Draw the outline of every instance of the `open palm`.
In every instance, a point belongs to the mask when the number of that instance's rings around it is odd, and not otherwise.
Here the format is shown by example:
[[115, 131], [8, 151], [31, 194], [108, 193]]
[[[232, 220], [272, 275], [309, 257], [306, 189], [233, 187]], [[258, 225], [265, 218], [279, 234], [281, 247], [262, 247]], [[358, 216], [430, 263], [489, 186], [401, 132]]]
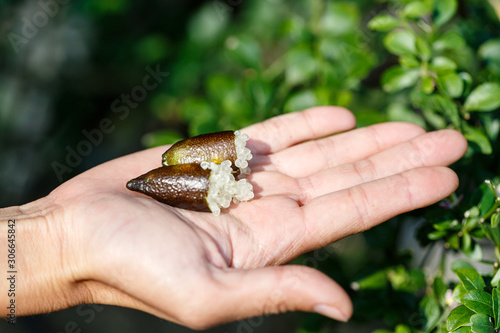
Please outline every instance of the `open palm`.
[[344, 321], [352, 314], [352, 306], [346, 293], [332, 280], [320, 272], [307, 267], [287, 265], [279, 266], [306, 252], [326, 245], [344, 237], [370, 228], [396, 215], [437, 202], [454, 191], [458, 183], [456, 175], [446, 167], [461, 157], [466, 149], [466, 140], [457, 132], [449, 130], [426, 133], [418, 126], [405, 123], [388, 123], [352, 130], [355, 125], [354, 116], [344, 108], [320, 107], [274, 118], [241, 130], [250, 136], [248, 145], [254, 156], [250, 164], [252, 173], [249, 179], [257, 196], [251, 201], [233, 205], [219, 216], [173, 208], [125, 188], [127, 181], [161, 165], [161, 155], [167, 147], [153, 148], [110, 161], [86, 172], [62, 185], [49, 195], [65, 212], [60, 219], [63, 229], [72, 231], [69, 239], [76, 259], [72, 265], [74, 278], [90, 290], [86, 301], [133, 307], [194, 328], [201, 328], [261, 314], [296, 310], [314, 311]]

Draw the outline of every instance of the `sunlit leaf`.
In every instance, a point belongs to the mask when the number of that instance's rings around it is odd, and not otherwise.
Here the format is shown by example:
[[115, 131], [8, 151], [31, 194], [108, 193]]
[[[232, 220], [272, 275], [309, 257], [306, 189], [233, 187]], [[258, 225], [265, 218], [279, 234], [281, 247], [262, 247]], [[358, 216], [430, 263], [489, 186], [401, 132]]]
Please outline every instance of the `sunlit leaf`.
[[423, 93], [430, 94], [434, 91], [435, 86], [435, 82], [432, 76], [426, 76], [422, 78], [421, 83], [421, 87]]
[[479, 210], [479, 216], [482, 217], [491, 210], [497, 198], [497, 194], [495, 190], [490, 181], [482, 183], [479, 187], [479, 190], [481, 194], [481, 198], [480, 201], [477, 206], [478, 206]]
[[468, 292], [464, 287], [462, 283], [459, 283], [454, 289], [452, 295], [454, 301], [458, 303], [462, 303], [462, 297]]
[[352, 32], [357, 26], [359, 22], [360, 15], [358, 7], [355, 4], [346, 2], [328, 2], [327, 7], [321, 19], [320, 24], [323, 33], [335, 36], [344, 35]]
[[499, 61], [500, 61], [500, 39], [490, 39], [481, 45], [479, 49], [478, 54], [484, 59]]
[[455, 103], [449, 98], [439, 95], [433, 95], [429, 101], [433, 104], [432, 106], [436, 109], [442, 112], [451, 122], [456, 128], [460, 128], [461, 119], [459, 113], [459, 111]]
[[461, 298], [464, 305], [468, 308], [476, 313], [485, 314], [493, 317], [492, 304], [492, 296], [488, 293], [482, 290], [475, 289], [470, 291]]
[[465, 126], [465, 131], [464, 135], [468, 141], [476, 144], [479, 148], [481, 153], [488, 155], [492, 153], [492, 147], [490, 142], [488, 138], [483, 132], [476, 128], [471, 126]]
[[428, 61], [430, 58], [431, 54], [431, 50], [427, 42], [422, 38], [418, 37], [415, 42], [415, 46], [418, 53], [418, 54], [423, 61]]
[[458, 269], [475, 269], [473, 265], [471, 265], [468, 261], [464, 260], [457, 260], [453, 262], [452, 261], [451, 267], [452, 271], [456, 273]]
[[372, 274], [360, 279], [353, 283], [353, 289], [357, 290], [361, 290], [380, 289], [386, 287], [388, 283], [387, 274], [387, 270], [379, 270]]
[[472, 323], [471, 328], [473, 333], [494, 333], [495, 331], [493, 324], [494, 323], [491, 323], [488, 316], [484, 314], [476, 314], [472, 316], [471, 315], [470, 322]]
[[459, 278], [463, 284], [465, 289], [469, 291], [477, 289], [481, 290], [485, 287], [485, 283], [483, 279], [479, 273], [475, 269], [467, 268], [460, 268], [455, 270], [456, 273]]
[[415, 42], [416, 44], [416, 39], [414, 34], [407, 30], [396, 30], [391, 32], [386, 36], [384, 40], [384, 44], [388, 51], [392, 53], [397, 55], [412, 54], [416, 54], [416, 49]]
[[387, 110], [387, 114], [388, 118], [392, 121], [401, 121], [414, 123], [419, 125], [425, 128], [425, 123], [421, 116], [411, 109], [405, 105], [401, 103], [392, 103]]
[[226, 43], [225, 43], [227, 51], [231, 57], [241, 62], [243, 66], [244, 66], [256, 69], [260, 69], [260, 61], [261, 55], [259, 45], [256, 40], [248, 36], [232, 36], [227, 38]]
[[228, 23], [229, 15], [221, 15], [212, 5], [208, 3], [200, 9], [191, 19], [188, 26], [188, 35], [191, 40], [199, 45], [204, 45], [213, 43], [218, 39]]
[[418, 68], [420, 65], [420, 63], [417, 58], [413, 55], [407, 54], [409, 55], [404, 55], [400, 57], [399, 58], [399, 62], [402, 67], [407, 68]]
[[491, 224], [492, 228], [497, 228], [500, 223], [500, 213], [494, 213], [491, 218]]
[[425, 326], [425, 328], [427, 328], [434, 324], [439, 318], [440, 314], [441, 314], [440, 307], [436, 299], [428, 295], [429, 296], [425, 296], [419, 304], [420, 309], [422, 310], [425, 316], [426, 321]]
[[393, 15], [384, 14], [380, 14], [372, 18], [368, 23], [368, 27], [373, 30], [380, 31], [387, 31], [391, 30], [396, 27], [400, 24], [399, 20], [392, 16]]
[[412, 18], [417, 18], [429, 13], [430, 13], [431, 9], [428, 3], [420, 1], [415, 1], [408, 3], [403, 10], [403, 14], [405, 17]]
[[317, 72], [318, 68], [318, 63], [316, 59], [311, 50], [306, 47], [298, 47], [289, 51], [286, 56], [286, 62], [287, 66], [285, 72], [286, 82], [291, 86], [299, 84], [306, 82], [315, 76]]
[[433, 224], [433, 227], [437, 230], [460, 230], [461, 228], [461, 226], [458, 220], [454, 219], [453, 220], [449, 220]]
[[463, 305], [460, 305], [452, 310], [449, 315], [446, 321], [446, 327], [449, 331], [453, 331], [458, 328], [465, 325], [469, 324], [471, 316], [475, 313]]
[[500, 105], [500, 83], [495, 83], [490, 82], [488, 83], [484, 83], [474, 89], [470, 94], [466, 100], [464, 106], [467, 111], [491, 111], [497, 109]]
[[420, 71], [416, 69], [408, 70], [404, 69], [399, 66], [395, 66], [385, 71], [382, 77], [382, 84], [383, 88], [386, 92], [393, 93], [412, 86], [416, 83], [420, 75]]
[[458, 3], [457, 5], [457, 0], [440, 0], [434, 2], [435, 8], [435, 13], [434, 22], [437, 26], [441, 26], [448, 22], [455, 14], [457, 9]]
[[438, 86], [440, 90], [444, 92], [448, 95], [453, 98], [457, 98], [461, 96], [464, 88], [464, 84], [461, 78], [458, 74], [453, 72], [446, 74], [442, 75], [438, 75]]
[[452, 60], [446, 57], [442, 56], [437, 56], [439, 57], [434, 57], [431, 62], [431, 68], [440, 73], [446, 72], [455, 71], [457, 67], [457, 64]]
[[318, 105], [318, 102], [314, 91], [310, 90], [306, 90], [298, 92], [292, 95], [285, 104], [284, 109], [285, 112], [290, 112], [304, 110], [304, 109]]
[[472, 333], [472, 330], [470, 326], [463, 326], [453, 331], [453, 333]]
[[446, 300], [445, 299], [446, 292], [448, 288], [441, 277], [436, 277], [433, 282], [432, 287], [434, 294], [437, 299], [441, 304], [445, 304]]
[[441, 52], [447, 50], [459, 50], [463, 48], [466, 44], [464, 38], [458, 33], [452, 30], [446, 32], [433, 43], [432, 48], [437, 51]]
[[396, 326], [394, 333], [412, 333], [412, 332], [411, 328], [405, 325], [400, 324]]
[[459, 328], [458, 329], [453, 331], [453, 333], [472, 333], [471, 326], [463, 326]]

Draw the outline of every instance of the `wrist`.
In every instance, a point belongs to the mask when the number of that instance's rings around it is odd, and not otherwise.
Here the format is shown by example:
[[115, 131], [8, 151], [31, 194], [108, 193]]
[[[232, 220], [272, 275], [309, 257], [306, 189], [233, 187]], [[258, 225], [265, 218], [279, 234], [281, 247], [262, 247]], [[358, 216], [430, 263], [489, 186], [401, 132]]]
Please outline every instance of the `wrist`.
[[18, 316], [50, 312], [81, 303], [84, 299], [75, 277], [79, 269], [78, 261], [72, 248], [73, 243], [67, 231], [68, 227], [64, 222], [64, 211], [48, 197], [25, 205], [0, 209], [0, 317], [7, 317], [10, 313], [14, 312]]

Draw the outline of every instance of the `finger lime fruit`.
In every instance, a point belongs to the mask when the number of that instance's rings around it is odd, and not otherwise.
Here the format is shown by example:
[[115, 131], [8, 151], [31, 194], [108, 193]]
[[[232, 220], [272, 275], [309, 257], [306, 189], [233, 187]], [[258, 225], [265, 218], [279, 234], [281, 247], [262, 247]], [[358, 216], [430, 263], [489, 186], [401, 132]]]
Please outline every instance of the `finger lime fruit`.
[[182, 164], [170, 166], [164, 166], [150, 171], [143, 175], [131, 180], [126, 184], [129, 190], [140, 192], [149, 196], [159, 201], [175, 207], [184, 208], [199, 211], [209, 211], [206, 199], [208, 194], [210, 170], [203, 169], [199, 164], [192, 163], [190, 164]]
[[211, 162], [193, 163], [164, 166], [150, 171], [143, 175], [131, 180], [127, 184], [127, 188], [147, 195], [159, 201], [175, 207], [197, 211], [212, 211], [215, 215], [219, 215], [222, 208], [228, 208], [232, 202], [236, 203], [252, 199], [254, 195], [252, 185], [245, 179], [236, 180], [232, 174], [231, 162], [227, 160], [219, 164]]
[[162, 162], [164, 166], [192, 163], [212, 162], [216, 164], [220, 164], [226, 160], [231, 161], [235, 167], [240, 169], [240, 174], [249, 174], [248, 162], [252, 157], [251, 151], [246, 146], [246, 142], [249, 138], [246, 134], [242, 134], [238, 131], [225, 131], [200, 135], [180, 141], [171, 146], [162, 156]]

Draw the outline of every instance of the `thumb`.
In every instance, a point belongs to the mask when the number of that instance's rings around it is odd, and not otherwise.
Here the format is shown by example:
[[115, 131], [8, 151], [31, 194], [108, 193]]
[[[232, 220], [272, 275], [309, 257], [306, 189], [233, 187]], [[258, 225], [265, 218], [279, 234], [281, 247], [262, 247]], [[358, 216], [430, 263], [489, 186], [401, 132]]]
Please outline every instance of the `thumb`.
[[253, 270], [239, 270], [219, 271], [222, 275], [213, 277], [221, 282], [223, 290], [218, 290], [213, 309], [219, 309], [213, 316], [224, 316], [219, 321], [232, 321], [261, 315], [291, 311], [297, 311], [316, 312], [331, 318], [342, 321], [347, 321], [352, 314], [352, 304], [348, 295], [337, 283], [324, 274], [314, 269], [304, 266], [287, 265], [282, 266], [267, 267]]

